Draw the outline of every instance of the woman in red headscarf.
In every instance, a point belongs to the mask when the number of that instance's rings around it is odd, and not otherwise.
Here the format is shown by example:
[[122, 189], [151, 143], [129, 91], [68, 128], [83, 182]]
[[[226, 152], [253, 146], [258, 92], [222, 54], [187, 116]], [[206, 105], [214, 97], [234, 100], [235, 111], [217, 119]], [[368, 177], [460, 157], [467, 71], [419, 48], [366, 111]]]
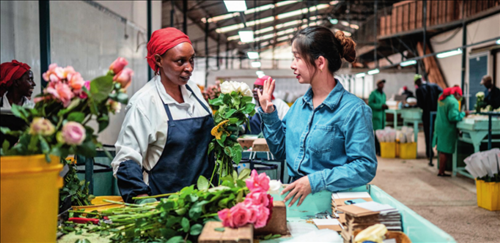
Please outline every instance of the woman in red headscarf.
[[437, 150], [439, 153], [439, 171], [438, 176], [449, 176], [445, 171], [447, 161], [451, 158], [451, 154], [455, 152], [455, 145], [458, 137], [456, 127], [456, 123], [464, 118], [467, 113], [461, 112], [460, 113], [458, 100], [462, 99], [462, 91], [460, 87], [454, 86], [455, 87], [446, 88], [438, 99], [438, 103], [433, 146], [437, 145]]
[[[116, 156], [112, 163], [122, 197], [126, 202], [131, 202], [134, 197], [163, 194], [178, 191], [184, 187], [195, 184], [200, 174], [210, 179], [214, 166], [213, 156], [207, 156], [208, 146], [212, 138], [210, 132], [214, 125], [211, 111], [195, 82], [190, 81], [194, 66], [195, 52], [187, 35], [174, 28], [164, 28], [154, 32], [147, 46], [148, 53], [147, 60], [149, 65], [156, 75], [132, 97], [127, 106], [127, 111], [116, 145]], [[152, 199], [138, 199], [137, 203], [147, 202]]]
[[16, 60], [12, 60], [12, 62], [7, 62], [0, 64], [0, 97], [2, 98], [0, 101], [0, 108], [10, 109], [14, 104], [30, 108], [34, 107], [34, 103], [30, 101], [33, 90], [36, 85], [33, 79], [33, 74], [30, 66], [24, 63], [19, 62]]

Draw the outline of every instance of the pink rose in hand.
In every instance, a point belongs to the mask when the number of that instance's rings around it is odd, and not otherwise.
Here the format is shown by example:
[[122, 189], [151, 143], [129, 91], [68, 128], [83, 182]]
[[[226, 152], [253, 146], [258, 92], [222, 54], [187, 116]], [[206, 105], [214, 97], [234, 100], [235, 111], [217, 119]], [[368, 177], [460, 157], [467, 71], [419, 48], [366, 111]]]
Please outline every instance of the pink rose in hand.
[[84, 141], [86, 136], [85, 132], [85, 128], [79, 123], [71, 121], [69, 122], [68, 122], [63, 126], [61, 136], [62, 134], [62, 139], [66, 144], [73, 145], [79, 145]]
[[67, 84], [63, 83], [58, 83], [53, 86], [55, 87], [47, 87], [46, 92], [50, 94], [56, 99], [62, 102], [64, 107], [67, 107], [70, 103], [74, 95], [70, 88]]
[[268, 208], [262, 205], [259, 206], [255, 206], [259, 208], [258, 209], [259, 214], [257, 215], [257, 219], [254, 224], [255, 228], [261, 228], [267, 225], [268, 222], [270, 218], [270, 212]]
[[226, 208], [218, 212], [218, 215], [220, 219], [221, 220], [224, 227], [229, 227], [234, 228], [234, 225], [232, 217], [230, 210]]
[[125, 58], [119, 57], [110, 65], [109, 70], [113, 71], [113, 72], [115, 75], [119, 73], [123, 70], [126, 65], [128, 65], [128, 61]]
[[121, 86], [123, 89], [127, 89], [130, 84], [132, 77], [134, 73], [131, 69], [126, 68], [119, 73], [113, 77], [113, 81], [114, 81], [121, 84]]
[[249, 178], [245, 181], [248, 188], [251, 192], [258, 190], [265, 192], [269, 191], [269, 186], [270, 178], [264, 173], [258, 174], [256, 170], [251, 171], [251, 177]]
[[230, 209], [230, 213], [232, 217], [234, 225], [234, 227], [240, 227], [245, 225], [248, 224], [251, 216], [251, 210], [246, 207], [243, 203], [239, 203]]

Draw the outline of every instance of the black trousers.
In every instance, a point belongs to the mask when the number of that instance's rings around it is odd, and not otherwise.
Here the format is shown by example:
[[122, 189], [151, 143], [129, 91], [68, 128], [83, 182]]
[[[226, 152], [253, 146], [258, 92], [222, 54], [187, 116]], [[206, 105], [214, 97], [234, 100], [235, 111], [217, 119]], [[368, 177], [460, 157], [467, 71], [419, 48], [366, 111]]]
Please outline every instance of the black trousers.
[[375, 133], [375, 132], [374, 130], [375, 143], [376, 155], [380, 156], [381, 151], [380, 150], [380, 142], [379, 142], [377, 137]]
[[[429, 134], [430, 130], [430, 112], [425, 110], [422, 116], [422, 120], [424, 129], [425, 140], [426, 146], [426, 156], [427, 158], [431, 158], [434, 156], [432, 148], [433, 134]], [[435, 117], [434, 115], [432, 126], [436, 125], [435, 124], [436, 115]], [[433, 128], [433, 132], [434, 134], [434, 130]]]

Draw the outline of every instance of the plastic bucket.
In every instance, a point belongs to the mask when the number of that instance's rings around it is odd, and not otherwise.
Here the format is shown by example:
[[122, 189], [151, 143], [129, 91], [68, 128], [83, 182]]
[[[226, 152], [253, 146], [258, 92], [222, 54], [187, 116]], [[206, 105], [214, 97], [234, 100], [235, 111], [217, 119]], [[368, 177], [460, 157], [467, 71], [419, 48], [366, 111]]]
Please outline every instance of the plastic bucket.
[[395, 158], [396, 156], [396, 143], [394, 142], [380, 142], [381, 156], [383, 158]]
[[486, 182], [482, 180], [476, 180], [477, 198], [477, 202], [478, 206], [486, 209], [491, 211], [495, 211], [500, 210], [500, 183], [496, 182]]
[[402, 159], [416, 159], [417, 155], [417, 143], [413, 142], [414, 143], [403, 143], [399, 144], [399, 157]]
[[59, 190], [63, 185], [63, 179], [59, 174], [63, 166], [60, 162], [60, 158], [55, 156], [51, 156], [51, 163], [47, 162], [44, 155], [35, 155], [31, 156], [4, 156], [0, 157], [1, 163], [1, 242], [56, 242]]

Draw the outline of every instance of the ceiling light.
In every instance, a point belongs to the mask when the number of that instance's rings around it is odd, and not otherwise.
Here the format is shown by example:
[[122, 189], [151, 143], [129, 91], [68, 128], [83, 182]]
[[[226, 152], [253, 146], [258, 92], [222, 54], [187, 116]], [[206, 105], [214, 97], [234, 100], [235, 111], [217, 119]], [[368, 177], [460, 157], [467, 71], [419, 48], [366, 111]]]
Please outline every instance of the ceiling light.
[[371, 70], [367, 72], [369, 76], [370, 75], [377, 74], [379, 73], [379, 69], [375, 69]]
[[285, 36], [277, 38], [277, 42], [281, 42], [282, 41], [290, 39], [289, 38], [289, 36]]
[[500, 40], [499, 38], [496, 42], [496, 44], [500, 45]]
[[260, 34], [272, 31], [275, 29], [273, 28], [275, 27], [271, 26], [269, 27], [268, 27], [255, 31], [255, 34]]
[[257, 52], [247, 52], [247, 55], [249, 59], [258, 59], [259, 57], [259, 53]]
[[[306, 13], [308, 12], [308, 8], [305, 8], [301, 9], [285, 13], [279, 14], [275, 17], [278, 19], [283, 19]], [[309, 10], [309, 12], [319, 10], [324, 9], [329, 7], [329, 4], [318, 4], [318, 5], [310, 7]]]
[[444, 58], [456, 55], [462, 54], [462, 52], [461, 48], [458, 48], [458, 49], [450, 51], [440, 53], [435, 56], [438, 58]]
[[[276, 8], [277, 7], [285, 6], [293, 3], [302, 2], [302, 0], [296, 0], [294, 1], [285, 1], [279, 2], [273, 5], [274, 4], [268, 4], [255, 8], [246, 10], [244, 14], [249, 14], [263, 11]], [[234, 13], [231, 13], [217, 16], [210, 18], [203, 18], [200, 20], [204, 23], [208, 22], [209, 23], [214, 23], [223, 20], [239, 16], [238, 12]]]
[[402, 67], [411, 66], [409, 65], [414, 65], [418, 62], [415, 60], [409, 60], [407, 61], [401, 62], [400, 65]]
[[345, 26], [349, 26], [349, 23], [346, 21], [340, 21], [341, 24]]
[[335, 5], [339, 3], [339, 1], [331, 1], [330, 4], [330, 5], [334, 6], [332, 5]]
[[250, 9], [246, 11], [245, 12], [246, 15], [259, 12], [269, 10], [274, 8], [276, 6], [273, 4], [265, 4], [267, 5], [263, 5], [252, 9]]
[[350, 24], [350, 27], [357, 30], [358, 28], [359, 30], [359, 26], [355, 24]]
[[260, 68], [261, 66], [261, 62], [255, 61], [257, 62], [251, 62], [251, 66], [254, 68]]
[[346, 36], [350, 37], [352, 34], [351, 33], [347, 31], [343, 31], [345, 35]]
[[241, 42], [246, 43], [255, 41], [254, 40], [254, 35], [253, 31], [249, 30], [239, 30], [238, 33], [240, 37]]
[[282, 1], [275, 4], [276, 7], [286, 6], [287, 5], [295, 3], [302, 2], [302, 0], [296, 0], [294, 1]]
[[261, 78], [266, 75], [265, 74], [263, 71], [259, 70], [260, 71], [256, 71], [256, 76], [257, 74], [258, 78]]
[[363, 73], [359, 73], [354, 76], [356, 77], [363, 77], [367, 74]]
[[339, 24], [338, 23], [338, 19], [330, 19], [330, 23], [333, 25]]
[[223, 1], [226, 7], [228, 12], [240, 12], [245, 11], [247, 10], [246, 1], [234, 0], [225, 0]]

